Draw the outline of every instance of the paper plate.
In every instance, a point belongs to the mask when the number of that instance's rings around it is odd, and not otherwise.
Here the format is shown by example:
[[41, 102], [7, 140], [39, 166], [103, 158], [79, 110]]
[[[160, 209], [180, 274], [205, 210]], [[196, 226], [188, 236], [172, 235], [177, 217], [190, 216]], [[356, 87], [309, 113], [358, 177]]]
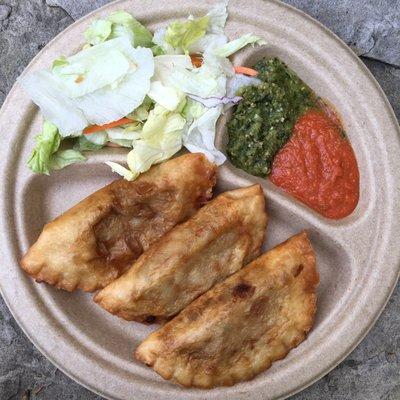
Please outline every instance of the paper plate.
[[[1, 255], [0, 283], [2, 294], [11, 311], [23, 330], [44, 355], [68, 375], [91, 390], [109, 399], [273, 399], [284, 398], [306, 387], [337, 365], [364, 337], [383, 309], [396, 283], [399, 273], [400, 161], [399, 129], [393, 112], [382, 90], [363, 64], [346, 45], [324, 27], [301, 12], [276, 1], [232, 0], [229, 7], [228, 35], [232, 37], [249, 32], [263, 36], [269, 44], [264, 48], [250, 48], [236, 56], [237, 64], [248, 65], [263, 56], [279, 56], [304, 80], [323, 97], [335, 105], [341, 115], [358, 160], [361, 176], [361, 197], [357, 210], [346, 219], [335, 221], [325, 219], [281, 192], [266, 180], [254, 178], [226, 163], [220, 170], [219, 190], [260, 182], [264, 186], [270, 220], [265, 247], [269, 248], [303, 229], [308, 229], [316, 250], [321, 278], [316, 323], [307, 340], [271, 368], [250, 381], [233, 386], [205, 391], [184, 389], [163, 380], [150, 369], [134, 360], [132, 351], [154, 328], [123, 321], [106, 313], [92, 301], [92, 295], [79, 292], [69, 293], [36, 283], [22, 272], [17, 262], [37, 237], [44, 223], [53, 218], [87, 195], [116, 178], [102, 162], [107, 159], [124, 160], [124, 152], [111, 149], [91, 156], [87, 163], [72, 166], [48, 176], [33, 175], [27, 168], [26, 161], [33, 146], [33, 136], [40, 130], [41, 116], [17, 83], [7, 98], [0, 115], [1, 143], [0, 151], [1, 197]], [[114, 9], [127, 9], [152, 29], [177, 18], [204, 13], [215, 2], [209, 1], [147, 0], [115, 2], [87, 16], [71, 26], [45, 47], [31, 63], [25, 72], [47, 67], [60, 54], [68, 55], [78, 50], [83, 38], [82, 33], [92, 18], [107, 14]], [[223, 120], [219, 123], [218, 144], [223, 148], [226, 139]]]

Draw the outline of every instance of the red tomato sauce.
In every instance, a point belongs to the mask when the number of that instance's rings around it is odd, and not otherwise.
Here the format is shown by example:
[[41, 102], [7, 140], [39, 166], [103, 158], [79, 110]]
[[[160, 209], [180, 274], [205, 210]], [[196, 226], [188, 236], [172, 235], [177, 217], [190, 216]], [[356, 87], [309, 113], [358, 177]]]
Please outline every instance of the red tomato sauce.
[[274, 159], [270, 178], [273, 183], [281, 188], [327, 218], [338, 219], [348, 216], [356, 208], [359, 198], [359, 172], [356, 159], [353, 150], [349, 141], [341, 135], [341, 125], [322, 110], [311, 109], [298, 119], [293, 129], [292, 137], [278, 153]]

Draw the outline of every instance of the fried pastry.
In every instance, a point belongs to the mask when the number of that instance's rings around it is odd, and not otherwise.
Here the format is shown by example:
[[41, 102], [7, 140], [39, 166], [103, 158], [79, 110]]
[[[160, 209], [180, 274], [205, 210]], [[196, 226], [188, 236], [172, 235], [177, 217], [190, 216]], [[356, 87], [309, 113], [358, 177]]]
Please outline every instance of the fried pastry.
[[250, 187], [229, 191], [220, 195], [200, 209], [192, 218], [174, 228], [149, 248], [125, 274], [110, 284], [95, 296], [95, 301], [106, 310], [125, 319], [149, 323], [170, 319], [195, 299], [214, 285], [240, 269], [259, 255], [264, 236], [267, 220], [264, 196], [260, 186], [255, 185]]
[[314, 253], [306, 234], [302, 232], [261, 256], [245, 267], [195, 300], [177, 316], [157, 331], [151, 334], [136, 350], [136, 358], [152, 368], [165, 379], [170, 379], [186, 387], [210, 388], [215, 386], [232, 385], [237, 382], [250, 379], [271, 366], [272, 362], [284, 358], [290, 350], [303, 341], [312, 326], [316, 309], [316, 286], [319, 280]]
[[22, 259], [21, 266], [30, 275], [38, 281], [43, 281], [69, 291], [79, 288], [89, 292], [104, 287], [123, 273], [154, 242], [177, 224], [192, 216], [211, 196], [216, 180], [216, 166], [208, 161], [202, 154], [187, 154], [153, 167], [134, 181], [117, 180], [88, 197], [45, 226], [37, 241]]

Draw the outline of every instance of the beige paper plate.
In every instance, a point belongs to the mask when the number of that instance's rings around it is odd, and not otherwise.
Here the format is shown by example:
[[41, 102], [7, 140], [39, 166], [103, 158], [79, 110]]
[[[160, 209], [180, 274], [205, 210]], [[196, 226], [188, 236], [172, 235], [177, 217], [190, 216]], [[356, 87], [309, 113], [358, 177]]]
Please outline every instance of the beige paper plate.
[[[392, 110], [383, 92], [366, 68], [348, 48], [328, 30], [299, 11], [275, 1], [232, 0], [229, 8], [230, 16], [227, 31], [231, 38], [248, 31], [264, 37], [270, 45], [261, 49], [249, 49], [236, 57], [236, 63], [249, 63], [264, 55], [277, 55], [287, 62], [297, 73], [321, 95], [335, 104], [343, 119], [357, 157], [361, 174], [361, 198], [357, 209], [349, 218], [335, 222], [327, 220], [278, 191], [268, 181], [251, 177], [226, 163], [220, 171], [219, 189], [247, 185], [255, 181], [263, 183], [271, 216], [266, 247], [270, 247], [304, 228], [308, 229], [317, 252], [321, 280], [316, 323], [308, 339], [281, 361], [255, 379], [229, 388], [218, 388], [210, 391], [186, 390], [164, 381], [150, 369], [136, 362], [132, 355], [134, 349], [150, 332], [151, 328], [138, 324], [125, 322], [108, 314], [92, 302], [90, 294], [60, 292], [49, 286], [36, 284], [19, 269], [18, 260], [36, 238], [44, 223], [114, 178], [102, 161], [109, 159], [124, 160], [124, 152], [109, 150], [92, 155], [87, 163], [69, 167], [48, 177], [31, 174], [25, 164], [33, 144], [33, 136], [40, 130], [41, 118], [37, 110], [17, 84], [11, 91], [0, 114], [1, 139], [0, 156], [0, 203], [1, 253], [0, 283], [2, 294], [18, 323], [36, 346], [65, 373], [88, 388], [110, 399], [279, 399], [295, 393], [321, 377], [336, 365], [357, 345], [374, 323], [385, 305], [397, 281], [399, 270], [400, 165], [399, 128]], [[202, 13], [212, 5], [212, 1], [144, 0], [115, 2], [73, 24], [40, 52], [25, 72], [49, 66], [52, 60], [61, 54], [72, 54], [82, 42], [82, 33], [92, 17], [106, 14], [115, 9], [127, 9], [152, 28], [176, 18]], [[218, 141], [220, 146], [224, 146], [224, 128], [221, 120]]]

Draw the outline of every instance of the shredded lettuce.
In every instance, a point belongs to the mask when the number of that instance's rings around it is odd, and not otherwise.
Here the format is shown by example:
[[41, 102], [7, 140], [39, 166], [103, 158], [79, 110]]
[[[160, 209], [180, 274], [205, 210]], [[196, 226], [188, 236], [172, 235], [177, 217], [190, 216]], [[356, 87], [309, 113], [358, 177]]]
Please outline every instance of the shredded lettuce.
[[87, 139], [85, 135], [83, 135], [78, 137], [76, 143], [75, 143], [73, 148], [78, 151], [95, 151], [100, 149], [105, 145], [103, 144], [98, 144], [94, 142]]
[[[152, 53], [150, 49], [142, 48], [135, 49], [125, 42], [129, 55], [130, 63], [131, 67], [123, 78], [110, 85], [75, 100], [79, 108], [83, 110], [88, 119], [90, 124], [102, 125], [119, 119], [124, 117], [141, 105], [150, 88], [150, 81], [154, 71], [154, 63]], [[121, 41], [127, 39], [119, 38], [112, 41]], [[111, 43], [111, 40], [105, 43]]]
[[171, 112], [163, 106], [156, 104], [153, 110], [150, 111], [149, 116], [143, 127], [141, 134], [142, 139], [154, 141], [160, 138], [164, 135], [168, 134], [176, 130], [182, 129], [186, 122], [182, 116], [177, 112]]
[[182, 148], [182, 137], [180, 129], [172, 132], [166, 133], [166, 132], [156, 138], [148, 140], [140, 140], [136, 142], [134, 149], [129, 152], [127, 158], [128, 165], [133, 174], [139, 174], [148, 170], [153, 164], [157, 164], [170, 158]]
[[188, 125], [190, 126], [194, 119], [197, 119], [207, 111], [207, 108], [201, 103], [194, 100], [189, 97], [185, 106], [182, 112], [183, 117], [186, 119]]
[[186, 94], [190, 94], [199, 96], [205, 98], [213, 96], [218, 97], [224, 96], [226, 92], [226, 75], [223, 67], [219, 59], [212, 54], [204, 53], [202, 67], [190, 70], [177, 65], [168, 78], [168, 83]]
[[150, 49], [142, 48], [133, 48], [127, 37], [120, 37], [92, 47], [66, 59], [67, 63], [57, 64], [52, 71], [39, 71], [22, 77], [19, 81], [35, 103], [40, 107], [44, 116], [58, 127], [62, 136], [79, 135], [86, 126], [95, 124], [102, 125], [123, 118], [141, 105], [150, 87], [150, 81], [154, 71], [154, 59]]
[[92, 45], [96, 45], [102, 43], [107, 40], [119, 37], [127, 37], [131, 42], [134, 47], [140, 46], [145, 47], [153, 47], [152, 39], [152, 35], [148, 29], [146, 28], [129, 13], [125, 11], [117, 11], [109, 15], [107, 19], [101, 19], [93, 21], [89, 27], [85, 32], [85, 38], [87, 42]]
[[71, 98], [81, 97], [113, 83], [125, 76], [130, 69], [130, 59], [123, 54], [123, 49], [117, 47], [113, 48], [106, 44], [101, 44], [80, 52], [73, 56], [66, 59], [62, 65], [53, 65], [52, 72], [62, 85], [65, 93]]
[[[70, 57], [60, 57], [54, 60], [51, 69], [28, 74], [19, 80], [32, 99], [40, 108], [46, 120], [41, 134], [37, 136], [35, 148], [28, 163], [32, 171], [45, 173], [85, 159], [81, 152], [98, 150], [110, 142], [132, 149], [127, 154], [128, 168], [111, 161], [106, 164], [126, 179], [132, 180], [155, 164], [170, 158], [184, 146], [190, 151], [201, 152], [217, 164], [222, 164], [226, 157], [214, 147], [216, 124], [221, 113], [229, 107], [239, 102], [241, 98], [236, 94], [241, 87], [259, 83], [258, 79], [236, 74], [228, 57], [248, 44], [265, 44], [257, 35], [248, 34], [229, 42], [224, 30], [228, 15], [228, 0], [219, 0], [207, 14], [198, 18], [190, 16], [185, 21], [176, 21], [155, 31], [154, 35], [131, 15], [125, 11], [117, 11], [104, 18], [93, 21], [85, 32], [86, 43], [81, 51]], [[83, 136], [84, 129], [90, 125], [103, 125], [125, 117], [131, 118], [133, 122]], [[59, 150], [60, 143], [63, 137], [76, 137], [73, 149]], [[190, 54], [201, 53], [202, 63], [199, 67], [193, 66]]]
[[87, 159], [78, 151], [73, 149], [67, 149], [65, 150], [59, 150], [51, 157], [50, 162], [50, 170], [59, 170], [67, 166], [78, 162], [82, 162]]
[[59, 131], [62, 136], [80, 135], [83, 129], [89, 125], [88, 121], [85, 117], [84, 113], [75, 105], [74, 101], [65, 94], [59, 81], [49, 71], [43, 70], [20, 77], [19, 81], [32, 100], [39, 106], [42, 113], [46, 120], [50, 121], [59, 128]]
[[171, 75], [177, 68], [181, 68], [189, 70], [193, 70], [194, 68], [191, 61], [190, 56], [186, 55], [162, 55], [154, 58], [154, 73], [153, 80], [157, 80], [162, 82], [164, 84], [168, 84]]
[[107, 142], [107, 133], [104, 131], [99, 131], [83, 136], [87, 139], [86, 140], [97, 145], [99, 145], [104, 146]]
[[217, 34], [219, 35], [224, 34], [224, 30], [228, 14], [227, 8], [228, 4], [228, 0], [222, 0], [211, 9], [207, 14], [210, 19], [209, 27], [208, 31], [213, 34]]
[[246, 34], [241, 37], [231, 41], [222, 46], [214, 51], [214, 54], [220, 57], [228, 57], [244, 47], [249, 44], [265, 45], [267, 42], [258, 36], [251, 34]]
[[178, 106], [185, 96], [183, 92], [178, 89], [171, 86], [166, 86], [160, 81], [154, 81], [151, 85], [148, 95], [154, 102], [158, 103], [170, 111], [174, 111]]
[[224, 164], [226, 157], [223, 153], [216, 149], [214, 142], [216, 133], [216, 123], [222, 112], [223, 108], [222, 105], [209, 109], [198, 118], [193, 121], [183, 139], [184, 146], [191, 152], [200, 152], [206, 155], [208, 159], [218, 165]]
[[56, 126], [48, 121], [44, 121], [42, 132], [35, 137], [36, 144], [34, 148], [28, 161], [28, 165], [31, 170], [36, 173], [41, 173], [49, 175], [51, 169], [50, 167], [50, 163], [52, 155], [57, 152], [61, 142], [61, 137]]
[[139, 135], [136, 131], [124, 129], [125, 128], [116, 127], [118, 128], [107, 129], [107, 133], [108, 139], [109, 142], [117, 144], [124, 147], [132, 148], [133, 142], [133, 140], [138, 138], [140, 136]]
[[133, 148], [128, 154], [127, 159], [129, 170], [122, 166], [117, 167], [113, 164], [107, 163], [112, 167], [114, 171], [125, 177], [129, 177], [129, 180], [135, 179], [139, 174], [146, 171], [154, 164], [164, 161], [180, 150], [182, 146], [182, 131], [187, 121], [177, 112], [172, 112], [157, 103], [152, 111], [150, 111], [149, 116], [143, 127], [142, 131], [137, 133], [139, 137], [133, 143]]
[[203, 53], [210, 50], [214, 48], [220, 47], [226, 44], [228, 40], [224, 33], [224, 29], [228, 15], [227, 10], [228, 0], [223, 0], [214, 6], [207, 14], [210, 19], [206, 34], [190, 45], [189, 53]]
[[205, 35], [206, 32], [209, 25], [210, 20], [210, 16], [205, 16], [195, 19], [189, 19], [186, 21], [181, 22], [181, 21], [172, 22], [168, 27], [165, 34], [165, 42], [169, 44], [175, 48], [181, 48], [185, 53], [189, 53], [189, 46]]
[[111, 35], [112, 27], [112, 22], [108, 20], [104, 20], [100, 19], [101, 20], [96, 20], [92, 22], [92, 23], [89, 27], [84, 33], [85, 38], [86, 42], [92, 45], [96, 45], [101, 43], [105, 41]]
[[85, 161], [85, 157], [76, 149], [59, 150], [61, 141], [61, 137], [56, 126], [48, 121], [44, 121], [42, 132], [35, 137], [36, 144], [28, 162], [29, 168], [34, 172], [49, 175], [50, 171], [61, 169], [71, 164], [78, 162]]
[[131, 120], [142, 122], [146, 120], [148, 118], [149, 112], [154, 106], [154, 102], [147, 96], [146, 96], [141, 105], [137, 108], [131, 113], [127, 115], [127, 117], [133, 119]]
[[128, 169], [117, 163], [110, 161], [106, 161], [105, 164], [109, 166], [113, 172], [114, 172], [120, 175], [125, 179], [129, 181], [131, 181], [135, 179], [139, 174], [139, 173], [134, 174], [133, 172]]
[[125, 11], [116, 11], [109, 16], [108, 20], [112, 22], [112, 27], [111, 38], [119, 37], [126, 35], [130, 37], [132, 44], [136, 47], [140, 46], [145, 47], [150, 47], [153, 45], [152, 40], [152, 35], [150, 31], [146, 28], [130, 14]]
[[190, 45], [189, 52], [192, 54], [200, 54], [212, 51], [214, 49], [221, 47], [226, 44], [228, 40], [226, 36], [222, 34], [215, 34], [209, 33], [211, 34], [207, 34], [192, 44]]
[[161, 46], [157, 45], [153, 45], [151, 48], [152, 51], [154, 56], [164, 55], [165, 53], [164, 49]]
[[54, 60], [52, 64], [52, 68], [55, 68], [64, 66], [68, 64], [68, 62], [65, 56], [60, 56], [60, 57]]
[[[160, 52], [160, 48], [164, 54], [172, 55], [176, 54], [182, 54], [183, 50], [180, 48], [175, 48], [170, 44], [166, 41], [165, 37], [167, 29], [166, 27], [162, 27], [155, 30], [152, 40], [155, 45], [156, 45], [158, 50], [156, 51]], [[156, 55], [160, 55], [162, 54], [158, 54]]]
[[[125, 132], [133, 132], [141, 130], [144, 123], [138, 120], [135, 120], [134, 122], [127, 124], [121, 127], [123, 128]], [[147, 118], [148, 117], [144, 118], [147, 119]], [[118, 129], [116, 128], [114, 128], [114, 129]], [[119, 126], [118, 128], [119, 129]]]
[[[224, 33], [224, 29], [228, 15], [227, 10], [228, 0], [222, 0], [211, 9], [204, 17], [196, 19], [190, 16], [186, 22], [175, 22], [169, 25], [168, 28], [158, 28], [155, 32], [153, 38], [153, 42], [166, 54], [199, 53], [206, 51], [206, 49], [211, 47], [216, 48], [226, 44], [227, 39]], [[197, 34], [192, 34], [191, 29], [193, 29]], [[186, 46], [181, 43], [185, 41]], [[189, 36], [190, 41], [186, 41]], [[172, 36], [174, 40], [170, 40]]]

